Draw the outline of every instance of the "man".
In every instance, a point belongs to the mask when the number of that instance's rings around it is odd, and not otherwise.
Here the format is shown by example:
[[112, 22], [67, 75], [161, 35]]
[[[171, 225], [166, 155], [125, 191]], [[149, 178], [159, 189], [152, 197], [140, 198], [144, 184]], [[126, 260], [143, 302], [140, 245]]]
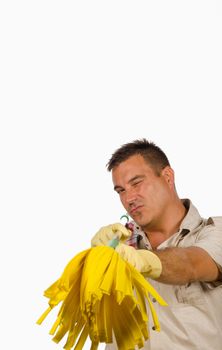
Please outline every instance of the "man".
[[[112, 178], [115, 190], [118, 194], [123, 206], [133, 220], [128, 226], [133, 230], [132, 236], [124, 244], [120, 243], [116, 249], [123, 258], [132, 264], [145, 276], [151, 278], [151, 283], [168, 304], [167, 308], [160, 308], [155, 304], [161, 327], [161, 332], [156, 332], [150, 324], [150, 338], [145, 344], [143, 349], [158, 350], [190, 350], [194, 349], [207, 350], [211, 349], [222, 350], [222, 228], [222, 217], [211, 217], [207, 219], [202, 218], [190, 200], [180, 200], [175, 187], [174, 172], [164, 152], [152, 142], [142, 139], [123, 145], [112, 156], [108, 164], [108, 170], [112, 172]], [[128, 231], [122, 224], [114, 224], [100, 229], [92, 240], [92, 246], [107, 245], [109, 240], [117, 235], [121, 239], [128, 236]], [[117, 349], [115, 343], [106, 346], [106, 350]]]

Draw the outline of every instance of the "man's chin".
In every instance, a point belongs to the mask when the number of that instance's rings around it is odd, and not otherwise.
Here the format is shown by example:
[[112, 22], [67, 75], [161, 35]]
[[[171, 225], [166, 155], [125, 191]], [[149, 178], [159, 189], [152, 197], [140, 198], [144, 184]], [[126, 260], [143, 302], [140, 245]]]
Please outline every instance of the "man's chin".
[[135, 220], [135, 223], [141, 227], [146, 225], [146, 224], [143, 219], [142, 216], [138, 215], [133, 215], [132, 218], [134, 222]]
[[132, 216], [131, 216], [133, 220], [136, 224], [142, 228], [149, 226], [149, 222], [146, 222], [148, 221], [144, 219], [143, 215], [134, 215]]

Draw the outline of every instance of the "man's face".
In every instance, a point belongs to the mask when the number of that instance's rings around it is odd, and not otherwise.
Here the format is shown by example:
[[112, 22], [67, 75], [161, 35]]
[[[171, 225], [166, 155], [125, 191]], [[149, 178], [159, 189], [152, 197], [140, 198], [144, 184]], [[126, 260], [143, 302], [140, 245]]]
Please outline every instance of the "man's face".
[[121, 163], [112, 170], [112, 177], [115, 191], [119, 194], [121, 202], [126, 210], [135, 222], [143, 228], [149, 229], [153, 229], [157, 228], [163, 218], [167, 207], [170, 203], [174, 189], [173, 170], [169, 167], [164, 168], [159, 176], [158, 176], [141, 155], [133, 155], [125, 161]]

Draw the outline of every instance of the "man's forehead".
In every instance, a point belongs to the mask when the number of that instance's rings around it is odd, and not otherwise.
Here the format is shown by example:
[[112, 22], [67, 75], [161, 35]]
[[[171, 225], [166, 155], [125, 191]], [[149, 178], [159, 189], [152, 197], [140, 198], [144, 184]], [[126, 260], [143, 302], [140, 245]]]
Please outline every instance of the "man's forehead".
[[112, 169], [112, 174], [114, 175], [120, 173], [124, 173], [128, 171], [132, 172], [135, 171], [139, 174], [144, 171], [149, 171], [153, 172], [153, 169], [149, 163], [140, 155], [134, 155], [123, 161]]

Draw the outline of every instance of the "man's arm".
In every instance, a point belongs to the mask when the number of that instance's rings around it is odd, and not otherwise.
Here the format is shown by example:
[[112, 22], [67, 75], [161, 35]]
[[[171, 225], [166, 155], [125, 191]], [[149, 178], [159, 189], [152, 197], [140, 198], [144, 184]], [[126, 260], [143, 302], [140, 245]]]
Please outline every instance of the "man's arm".
[[205, 250], [199, 247], [175, 248], [168, 248], [161, 250], [150, 251], [143, 249], [136, 250], [136, 249], [121, 243], [116, 248], [116, 250], [124, 260], [128, 261], [132, 265], [145, 276], [167, 284], [184, 285], [188, 283], [196, 281], [209, 282], [215, 281], [221, 278], [219, 270], [215, 262]]
[[182, 285], [195, 281], [203, 281], [207, 282], [216, 281], [219, 277], [220, 273], [218, 268], [215, 262], [205, 250], [201, 248], [197, 247], [190, 247], [186, 248], [167, 248], [163, 250], [159, 250], [153, 251], [159, 258], [162, 264], [162, 271], [160, 275], [156, 280], [163, 283], [169, 284]]
[[[132, 264], [135, 268], [146, 276], [167, 284], [178, 284], [183, 285], [195, 281], [210, 282], [222, 279], [221, 273], [216, 263], [211, 256], [204, 248], [196, 246], [182, 248], [175, 247], [158, 250], [151, 251], [143, 249], [136, 249], [125, 244], [120, 243], [116, 248], [116, 250], [122, 257], [125, 260]], [[115, 224], [101, 228], [92, 240], [92, 246], [103, 245], [107, 245], [110, 239], [117, 235], [120, 238], [129, 236], [131, 234], [122, 224]], [[221, 261], [222, 256], [221, 249], [221, 230], [218, 231], [219, 239], [217, 234], [211, 237], [212, 245], [205, 238], [208, 236], [208, 231], [203, 230], [201, 244], [205, 241], [205, 245], [207, 250], [211, 245], [211, 252], [213, 243], [214, 250], [217, 249], [217, 255]]]

